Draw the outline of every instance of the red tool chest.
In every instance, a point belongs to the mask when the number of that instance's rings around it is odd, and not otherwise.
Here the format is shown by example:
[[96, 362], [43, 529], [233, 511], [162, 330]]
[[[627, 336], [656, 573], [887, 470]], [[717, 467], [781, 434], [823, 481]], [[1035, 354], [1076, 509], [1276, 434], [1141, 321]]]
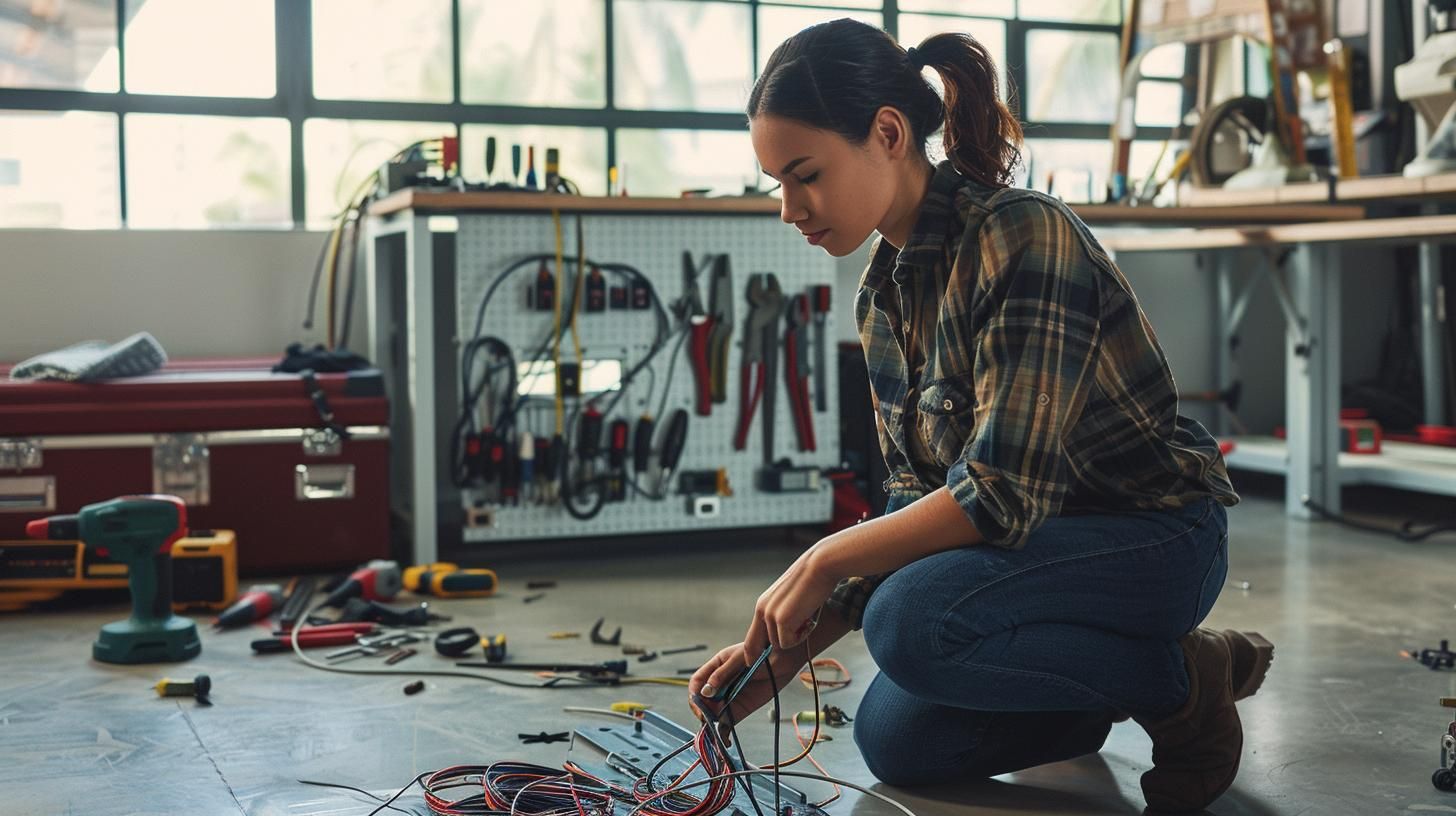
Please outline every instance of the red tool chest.
[[316, 375], [337, 428], [344, 428], [347, 438], [327, 427], [300, 374], [271, 374], [272, 359], [173, 361], [154, 375], [84, 384], [52, 381], [13, 381], [0, 365], [0, 540], [24, 538], [25, 522], [124, 494], [171, 493], [187, 501], [189, 527], [235, 529], [239, 572], [253, 574], [341, 568], [389, 556], [389, 410], [382, 379], [375, 369]]

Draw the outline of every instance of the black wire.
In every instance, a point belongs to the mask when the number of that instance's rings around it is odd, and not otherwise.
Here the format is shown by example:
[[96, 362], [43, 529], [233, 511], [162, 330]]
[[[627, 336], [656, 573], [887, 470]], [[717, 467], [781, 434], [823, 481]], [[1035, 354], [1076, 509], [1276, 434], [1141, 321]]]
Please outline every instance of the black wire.
[[317, 303], [317, 297], [322, 277], [323, 264], [329, 244], [332, 240], [332, 229], [321, 245], [316, 261], [312, 278], [309, 287], [305, 316], [302, 327], [305, 331], [313, 329], [314, 314]]
[[420, 774], [409, 783], [403, 787], [387, 800], [368, 814], [368, 816], [375, 816], [382, 810], [387, 807], [391, 807], [391, 803], [393, 802], [415, 785], [419, 784], [424, 777], [428, 776], [431, 772], [425, 772]]
[[415, 816], [419, 816], [419, 812], [412, 809], [406, 810], [390, 804], [382, 797], [363, 789], [343, 784], [300, 779], [296, 781], [302, 784], [323, 787], [343, 789], [363, 794], [377, 801], [386, 802], [385, 806], [397, 811]]
[[781, 778], [779, 765], [780, 761], [780, 746], [782, 711], [779, 706], [778, 700], [780, 692], [771, 662], [766, 660], [764, 668], [773, 691], [774, 709], [774, 735], [773, 742], [774, 772], [773, 776], [774, 798], [774, 815], [782, 814], [780, 782]]
[[351, 221], [349, 248], [349, 262], [347, 266], [347, 279], [343, 310], [340, 347], [345, 349], [349, 348], [358, 269], [358, 249], [364, 203], [360, 202]]

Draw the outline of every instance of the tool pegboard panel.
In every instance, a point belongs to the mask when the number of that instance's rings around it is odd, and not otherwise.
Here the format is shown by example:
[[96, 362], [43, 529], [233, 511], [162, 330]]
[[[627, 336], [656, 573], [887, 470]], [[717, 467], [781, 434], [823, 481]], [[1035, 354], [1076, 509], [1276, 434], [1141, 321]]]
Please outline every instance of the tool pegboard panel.
[[[603, 418], [603, 451], [612, 420], [627, 419], [631, 433], [644, 411], [656, 419], [652, 465], [643, 487], [656, 488], [657, 457], [669, 419], [679, 407], [689, 412], [686, 444], [663, 500], [651, 500], [628, 487], [626, 501], [609, 502], [588, 522], [573, 517], [558, 503], [536, 503], [523, 498], [514, 505], [483, 501], [484, 492], [471, 487], [463, 491], [467, 520], [463, 541], [485, 542], [817, 523], [831, 518], [831, 481], [821, 477], [815, 492], [773, 492], [760, 489], [761, 472], [765, 467], [763, 403], [759, 403], [744, 450], [734, 450], [733, 439], [739, 418], [740, 365], [750, 304], [746, 292], [752, 274], [771, 272], [777, 277], [787, 307], [789, 297], [835, 283], [835, 263], [824, 251], [808, 245], [797, 231], [769, 215], [583, 214], [585, 255], [591, 262], [631, 264], [652, 282], [675, 330], [672, 304], [684, 295], [683, 253], [688, 250], [700, 264], [707, 255], [728, 255], [734, 292], [732, 330], [728, 343], [725, 402], [713, 404], [710, 416], [697, 415], [689, 342], [678, 343], [678, 334], [633, 382], [612, 413]], [[555, 254], [556, 236], [550, 213], [461, 215], [456, 238], [458, 325], [466, 336], [475, 324], [477, 307], [492, 282], [513, 262], [530, 255]], [[773, 419], [773, 459], [824, 469], [840, 466], [837, 376], [833, 350], [837, 319], [831, 308], [826, 315], [825, 410], [817, 410], [816, 379], [810, 376], [809, 409], [816, 443], [814, 451], [800, 451], [786, 383], [783, 338], [788, 319], [779, 319]], [[587, 313], [584, 293], [577, 321], [583, 360], [619, 360], [624, 373], [648, 354], [655, 336], [655, 311], [626, 308]], [[528, 361], [554, 326], [554, 313], [526, 308], [538, 267], [532, 263], [503, 282], [485, 313], [484, 332], [508, 343], [518, 362]], [[678, 491], [679, 473], [726, 470], [732, 496], [719, 496], [716, 516], [694, 515], [689, 496]], [[549, 436], [556, 428], [551, 394], [522, 409], [516, 429]], [[565, 257], [576, 257], [576, 214], [565, 214], [561, 222]], [[713, 282], [710, 265], [697, 278], [703, 304], [708, 308]], [[560, 346], [562, 363], [575, 362], [575, 349], [569, 335]], [[815, 367], [813, 315], [803, 336], [810, 341], [809, 366]], [[670, 366], [673, 371], [665, 409], [658, 412]], [[628, 474], [633, 475], [631, 439], [626, 450]], [[619, 278], [608, 275], [608, 287], [622, 284]], [[569, 422], [574, 400], [566, 400]]]

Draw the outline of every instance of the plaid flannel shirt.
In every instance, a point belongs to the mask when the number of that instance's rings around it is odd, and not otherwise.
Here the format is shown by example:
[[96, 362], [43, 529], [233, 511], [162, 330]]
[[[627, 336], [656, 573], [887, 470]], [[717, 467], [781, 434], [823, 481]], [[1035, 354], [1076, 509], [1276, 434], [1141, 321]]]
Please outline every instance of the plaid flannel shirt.
[[[882, 452], [891, 475], [884, 484], [894, 509], [945, 485], [989, 545], [1019, 549], [1046, 518], [1082, 513], [1173, 509], [1209, 494], [1228, 507], [1238, 502], [1216, 441], [1201, 424], [1178, 414], [1177, 390], [1164, 354], [1126, 279], [1079, 218], [1060, 201], [1026, 189], [992, 189], [962, 177], [945, 161], [937, 167], [910, 238], [900, 251], [878, 239], [856, 297], [856, 315], [867, 364]], [[836, 588], [828, 603], [858, 629], [871, 593], [887, 575], [850, 578]]]

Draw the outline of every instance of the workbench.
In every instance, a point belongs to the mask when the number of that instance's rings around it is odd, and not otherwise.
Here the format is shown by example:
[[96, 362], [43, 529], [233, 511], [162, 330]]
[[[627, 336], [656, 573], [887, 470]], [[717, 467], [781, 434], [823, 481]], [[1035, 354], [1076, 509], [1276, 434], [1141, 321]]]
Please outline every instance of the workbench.
[[[1429, 215], [1366, 220], [1366, 203], [1431, 203], [1456, 197], [1456, 175], [1419, 179], [1391, 178], [1303, 184], [1259, 191], [1185, 190], [1180, 195], [1186, 206], [1164, 208], [1090, 204], [1071, 206], [1111, 252], [1194, 252], [1204, 254], [1218, 278], [1220, 382], [1233, 365], [1227, 341], [1248, 302], [1234, 297], [1231, 249], [1293, 247], [1292, 285], [1286, 291], [1274, 274], [1288, 323], [1286, 508], [1292, 517], [1309, 518], [1303, 496], [1338, 512], [1340, 478], [1335, 430], [1339, 406], [1339, 288], [1327, 284], [1339, 267], [1339, 249], [1349, 244], [1417, 244], [1434, 254], [1436, 245], [1456, 235], [1456, 216]], [[452, 273], [437, 267], [435, 232], [452, 230], [450, 215], [524, 212], [694, 214], [761, 219], [778, 218], [780, 201], [769, 197], [701, 198], [577, 198], [542, 193], [433, 191], [408, 188], [371, 204], [366, 234], [367, 306], [371, 356], [403, 392], [391, 395], [405, 426], [396, 430], [396, 486], [407, 488], [416, 560], [433, 560], [438, 550], [439, 489], [447, 472], [438, 443], [454, 404], [443, 396], [441, 372], [455, 370], [454, 345], [441, 340], [436, 324], [439, 305], [452, 284]], [[1232, 452], [1229, 465], [1271, 471], [1267, 442], [1260, 457]], [[374, 250], [377, 238], [403, 235], [403, 253], [383, 262]], [[1438, 329], [1427, 326], [1426, 369], [1440, 375]], [[1436, 274], [1423, 275], [1423, 299], [1434, 303]], [[389, 315], [401, 306], [404, 319], [391, 327]]]
[[[680, 295], [683, 251], [728, 253], [737, 291], [744, 291], [751, 273], [774, 272], [786, 297], [835, 280], [834, 259], [810, 247], [778, 219], [779, 201], [765, 196], [729, 198], [592, 198], [525, 192], [461, 192], [405, 189], [369, 205], [364, 244], [370, 358], [379, 365], [391, 394], [396, 511], [408, 520], [417, 563], [433, 562], [442, 549], [492, 542], [654, 534], [694, 529], [825, 524], [834, 512], [830, 480], [819, 478], [781, 492], [760, 487], [763, 472], [784, 459], [816, 473], [839, 466], [837, 366], [830, 355], [824, 367], [824, 405], [812, 407], [809, 423], [820, 426], [817, 443], [806, 448], [797, 436], [781, 360], [772, 387], [779, 392], [771, 426], [766, 392], [743, 447], [734, 445], [740, 347], [749, 306], [737, 296], [727, 362], [729, 400], [705, 414], [695, 410], [679, 473], [719, 471], [719, 500], [711, 511], [691, 509], [677, 482], [663, 487], [659, 500], [610, 502], [589, 523], [526, 501], [496, 504], [481, 502], [471, 489], [456, 489], [450, 470], [450, 445], [458, 409], [462, 342], [483, 317], [474, 308], [496, 290], [489, 278], [510, 261], [552, 249], [552, 212], [567, 218], [584, 215], [587, 256], [631, 263], [654, 282], [664, 306]], [[588, 338], [579, 342], [603, 359], [646, 361], [639, 339], [654, 312], [642, 310], [605, 322], [583, 317]], [[488, 334], [500, 334], [508, 343], [550, 328], [550, 316], [515, 306], [524, 289], [509, 285], [501, 288], [507, 305], [492, 312]], [[686, 363], [676, 378], [643, 377], [649, 391], [662, 386], [664, 411], [637, 405], [638, 391], [616, 416], [653, 413], [661, 429], [676, 408], [691, 404], [693, 376]], [[574, 222], [565, 223], [567, 258], [575, 256]], [[833, 339], [838, 315], [824, 315], [824, 336]], [[668, 371], [679, 343], [660, 359]], [[703, 275], [702, 298], [708, 304], [707, 278]]]
[[[1340, 486], [1348, 484], [1373, 484], [1456, 496], [1456, 452], [1393, 443], [1380, 455], [1341, 454], [1338, 439], [1341, 376], [1340, 295], [1341, 248], [1354, 245], [1416, 245], [1422, 248], [1423, 365], [1427, 395], [1427, 423], [1441, 424], [1442, 358], [1435, 308], [1439, 278], [1439, 244], [1456, 242], [1456, 215], [1429, 214], [1401, 217], [1148, 231], [1098, 231], [1099, 240], [1111, 253], [1194, 252], [1203, 254], [1217, 276], [1219, 328], [1218, 365], [1220, 387], [1227, 384], [1232, 367], [1231, 340], [1254, 287], [1267, 275], [1273, 285], [1286, 321], [1286, 441], [1267, 437], [1230, 438], [1236, 448], [1227, 456], [1228, 466], [1286, 476], [1285, 512], [1301, 519], [1314, 515], [1304, 503], [1306, 497], [1331, 512], [1340, 512]], [[1260, 191], [1200, 190], [1185, 200], [1197, 201], [1200, 209], [1225, 206], [1232, 210], [1273, 206], [1309, 206], [1314, 188], [1338, 194], [1337, 201], [1421, 201], [1431, 213], [1437, 200], [1456, 197], [1456, 177], [1357, 179], [1332, 185], [1300, 185]], [[1233, 288], [1232, 252], [1246, 249], [1266, 250], [1266, 260], [1237, 298]], [[1267, 251], [1292, 248], [1289, 286], [1284, 285]]]

